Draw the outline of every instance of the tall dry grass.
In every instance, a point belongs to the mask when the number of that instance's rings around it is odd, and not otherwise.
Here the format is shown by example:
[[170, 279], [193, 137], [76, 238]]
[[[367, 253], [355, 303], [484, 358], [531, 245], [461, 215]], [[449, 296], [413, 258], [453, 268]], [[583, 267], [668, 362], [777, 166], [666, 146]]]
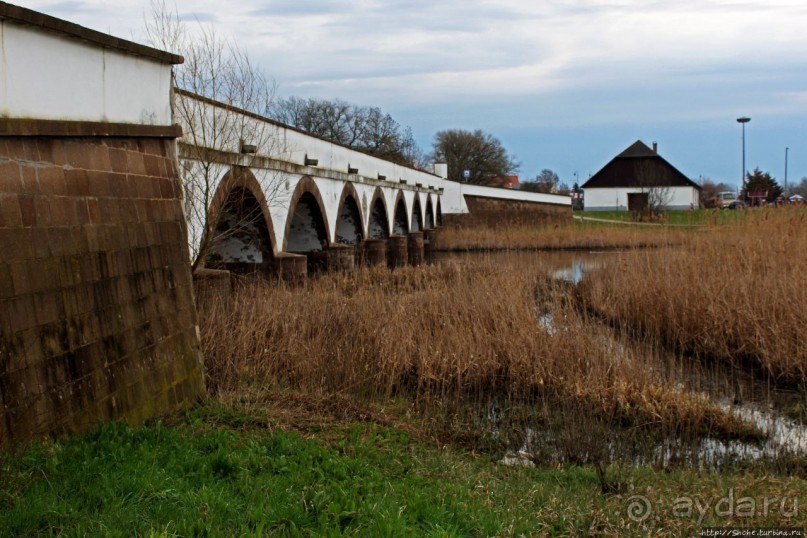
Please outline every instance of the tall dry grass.
[[587, 275], [577, 291], [586, 307], [604, 316], [633, 335], [701, 357], [762, 370], [783, 384], [805, 384], [807, 380], [807, 215], [803, 210], [754, 210], [737, 225], [711, 229], [707, 234], [693, 235], [685, 245], [640, 252], [623, 253], [617, 263], [607, 270]]
[[[446, 265], [395, 270], [365, 269], [348, 276], [327, 275], [300, 288], [257, 281], [239, 288], [231, 299], [201, 305], [201, 323], [208, 382], [212, 391], [240, 391], [252, 387], [272, 388], [283, 387], [316, 394], [342, 394], [378, 400], [394, 397], [406, 398], [425, 411], [458, 414], [524, 413], [524, 421], [572, 425], [570, 447], [591, 436], [591, 419], [602, 428], [628, 426], [681, 435], [743, 435], [751, 432], [743, 423], [701, 398], [676, 391], [659, 378], [636, 352], [615, 345], [608, 329], [580, 314], [567, 289], [541, 274], [515, 265], [482, 262], [475, 266]], [[602, 437], [593, 441], [605, 445]]]
[[612, 226], [595, 223], [583, 223], [571, 220], [569, 223], [542, 227], [517, 226], [509, 227], [490, 227], [478, 226], [468, 227], [454, 226], [441, 229], [438, 241], [439, 249], [456, 251], [477, 250], [533, 250], [628, 249], [653, 247], [684, 243], [692, 232], [673, 227], [655, 227], [622, 225]]

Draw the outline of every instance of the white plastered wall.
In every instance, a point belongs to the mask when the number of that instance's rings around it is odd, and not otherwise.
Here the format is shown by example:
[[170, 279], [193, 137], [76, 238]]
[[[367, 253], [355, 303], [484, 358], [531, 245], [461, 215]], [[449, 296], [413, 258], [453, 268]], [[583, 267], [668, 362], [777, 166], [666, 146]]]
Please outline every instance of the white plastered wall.
[[[584, 209], [588, 211], [618, 211], [628, 209], [628, 193], [642, 193], [642, 188], [633, 188], [624, 187], [620, 188], [584, 188]], [[667, 187], [665, 195], [665, 209], [688, 209], [693, 206], [696, 210], [699, 206], [699, 193], [696, 188], [689, 186], [685, 187]]]
[[11, 118], [24, 118], [48, 120], [106, 122], [166, 126], [172, 124], [170, 100], [171, 88], [171, 65], [35, 29], [6, 20], [0, 23], [0, 115]]

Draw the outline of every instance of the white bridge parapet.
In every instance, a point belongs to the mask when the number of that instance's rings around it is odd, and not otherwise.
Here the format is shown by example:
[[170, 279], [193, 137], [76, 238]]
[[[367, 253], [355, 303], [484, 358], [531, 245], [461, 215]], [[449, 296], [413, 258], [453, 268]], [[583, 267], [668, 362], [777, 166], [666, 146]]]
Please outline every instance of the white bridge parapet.
[[446, 214], [469, 214], [469, 210], [464, 196], [472, 196], [502, 200], [554, 205], [571, 207], [571, 199], [568, 195], [550, 194], [530, 192], [511, 189], [499, 188], [473, 184], [468, 184], [445, 180], [443, 184], [444, 188], [444, 194], [442, 198], [442, 211]]
[[[181, 63], [181, 57], [86, 29], [68, 22], [38, 14], [26, 9], [3, 3], [3, 14], [0, 18], [0, 117], [60, 121], [77, 121], [166, 126], [172, 123], [170, 102], [166, 98], [171, 92], [171, 63]], [[43, 31], [44, 20], [50, 31]]]

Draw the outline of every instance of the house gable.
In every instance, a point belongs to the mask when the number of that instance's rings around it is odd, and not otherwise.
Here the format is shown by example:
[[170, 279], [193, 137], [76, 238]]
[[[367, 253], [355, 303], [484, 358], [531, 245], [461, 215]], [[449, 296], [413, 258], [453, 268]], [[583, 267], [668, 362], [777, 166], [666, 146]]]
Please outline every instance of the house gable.
[[700, 190], [701, 188], [641, 141], [637, 141], [613, 159], [581, 186], [583, 189], [624, 187], [629, 188], [678, 187], [692, 187]]

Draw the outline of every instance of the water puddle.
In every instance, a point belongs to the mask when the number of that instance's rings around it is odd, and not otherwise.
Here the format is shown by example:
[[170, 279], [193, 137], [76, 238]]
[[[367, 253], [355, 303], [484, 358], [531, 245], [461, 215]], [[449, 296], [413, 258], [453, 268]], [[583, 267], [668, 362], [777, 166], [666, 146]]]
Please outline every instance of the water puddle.
[[[645, 367], [651, 370], [665, 386], [674, 387], [690, 396], [704, 397], [721, 409], [758, 428], [767, 438], [761, 443], [719, 440], [711, 437], [702, 439], [694, 446], [673, 446], [669, 441], [658, 445], [636, 463], [667, 463], [683, 459], [696, 467], [719, 468], [726, 462], [742, 460], [746, 461], [783, 456], [807, 456], [807, 425], [786, 415], [783, 410], [807, 406], [804, 396], [791, 391], [776, 388], [744, 371], [720, 364], [706, 364], [689, 357], [675, 357], [668, 353], [648, 348], [642, 344], [621, 338], [611, 331], [605, 331], [606, 344], [613, 354], [615, 360], [636, 361], [639, 356]], [[498, 259], [510, 266], [522, 267], [526, 270], [543, 269], [555, 279], [576, 285], [588, 274], [606, 267], [621, 254], [613, 252], [504, 252], [500, 253], [441, 253], [437, 261], [450, 260], [466, 263], [480, 259], [494, 262]], [[552, 434], [541, 428], [525, 428], [525, 438], [522, 446], [505, 454], [500, 462], [505, 465], [533, 467], [537, 450], [542, 451], [553, 444]], [[563, 320], [554, 319], [551, 313], [539, 310], [536, 315], [539, 328], [551, 335], [563, 330]], [[609, 447], [608, 452], [617, 452], [619, 448]]]
[[[570, 266], [556, 269], [551, 273], [554, 279], [574, 284], [579, 284], [582, 280], [585, 274], [599, 270], [606, 266], [606, 262], [599, 257], [592, 259], [574, 259]], [[594, 256], [593, 253], [588, 256]]]
[[792, 390], [777, 388], [745, 371], [723, 364], [705, 365], [692, 358], [684, 357], [671, 358], [664, 376], [680, 390], [706, 398], [722, 410], [756, 427], [767, 438], [761, 443], [719, 440], [712, 438], [703, 439], [694, 455], [700, 464], [713, 467], [720, 465], [721, 461], [752, 460], [763, 458], [776, 458], [780, 456], [807, 456], [807, 423], [787, 416], [786, 410], [799, 409], [805, 398]]
[[777, 413], [771, 409], [761, 409], [758, 405], [746, 403], [738, 404], [727, 400], [719, 403], [722, 409], [756, 426], [768, 437], [764, 444], [758, 445], [736, 441], [720, 441], [710, 438], [703, 440], [699, 449], [699, 453], [707, 464], [714, 465], [727, 458], [735, 460], [750, 460], [759, 459], [764, 457], [773, 458], [780, 456], [802, 456], [807, 454], [807, 427]]

